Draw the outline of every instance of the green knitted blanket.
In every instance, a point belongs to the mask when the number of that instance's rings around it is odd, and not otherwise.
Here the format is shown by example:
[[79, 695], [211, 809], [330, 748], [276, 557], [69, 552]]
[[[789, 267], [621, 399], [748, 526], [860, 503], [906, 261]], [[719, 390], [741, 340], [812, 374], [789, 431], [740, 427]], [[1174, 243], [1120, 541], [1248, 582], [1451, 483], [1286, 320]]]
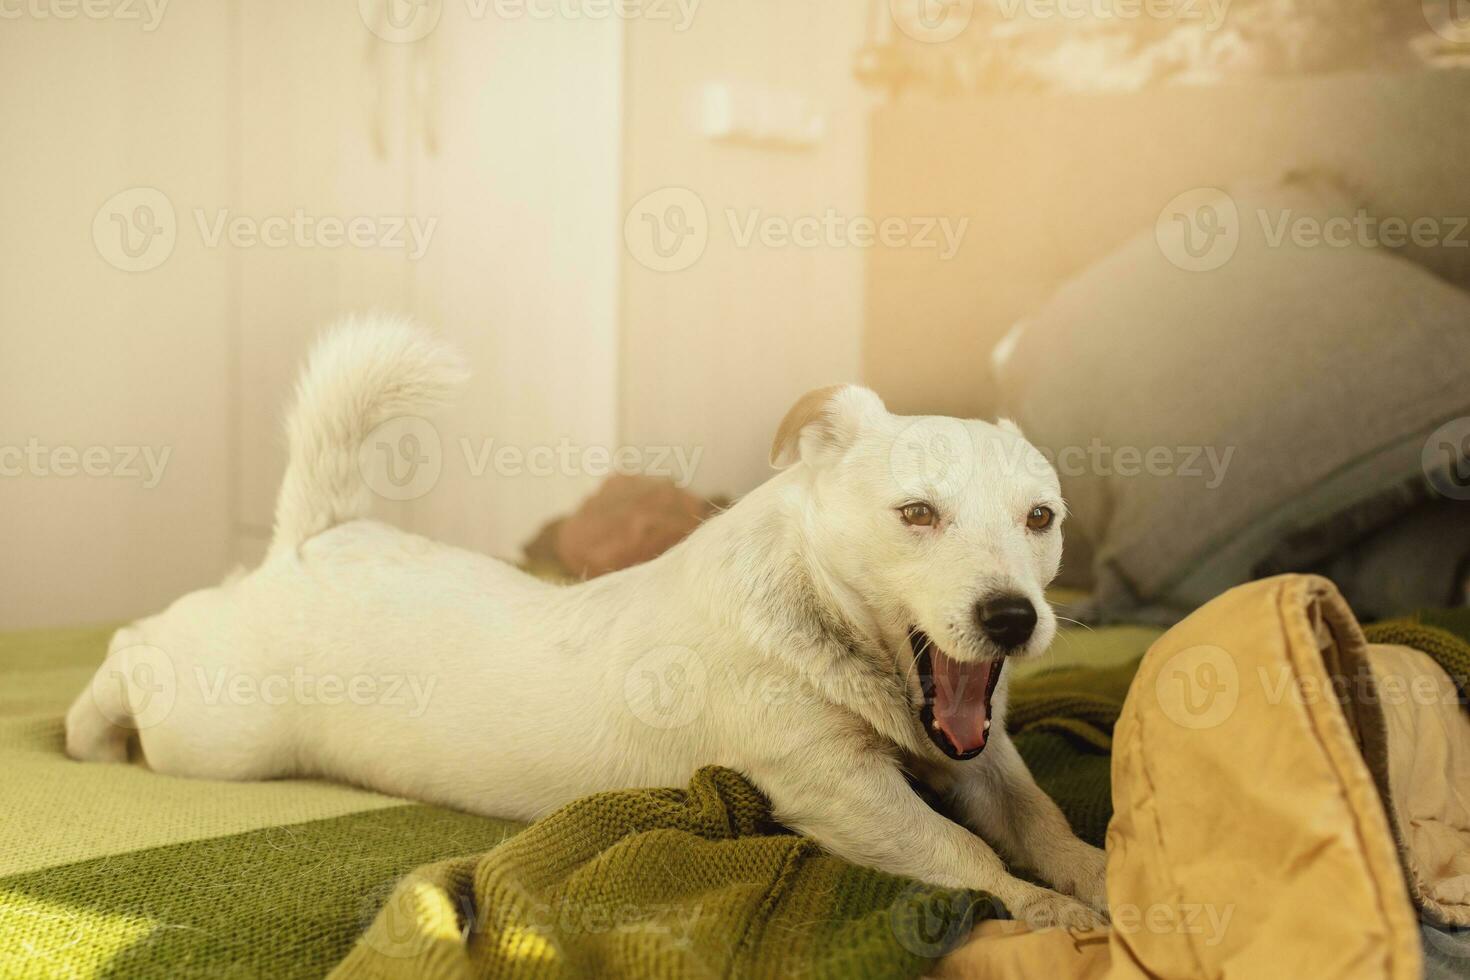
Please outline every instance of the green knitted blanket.
[[1462, 703], [1470, 701], [1470, 608], [1423, 611], [1407, 618], [1392, 620], [1366, 627], [1364, 632], [1370, 643], [1408, 646], [1423, 651], [1433, 658], [1448, 675], [1460, 694]]
[[[984, 893], [936, 888], [849, 864], [777, 825], [761, 792], [732, 770], [710, 766], [696, 774], [688, 788], [609, 792], [585, 798], [543, 819], [491, 852], [419, 869], [399, 883], [379, 917], [333, 976], [338, 980], [409, 978], [643, 976], [698, 977], [914, 977], [966, 938], [975, 920], [1005, 914], [1004, 907]], [[1011, 688], [1012, 729], [1023, 756], [1084, 837], [1100, 844], [1110, 813], [1108, 772], [1111, 730], [1137, 661], [1106, 670], [1063, 669], [1022, 680]]]
[[688, 788], [604, 793], [580, 800], [543, 819], [488, 854], [445, 862], [418, 870], [399, 884], [376, 921], [333, 975], [337, 978], [602, 977], [784, 977], [799, 974], [820, 978], [913, 976], [967, 932], [971, 921], [997, 912], [985, 896], [934, 888], [860, 868], [826, 854], [809, 840], [786, 832], [772, 822], [768, 804], [752, 785], [728, 769], [712, 767], [697, 772]]

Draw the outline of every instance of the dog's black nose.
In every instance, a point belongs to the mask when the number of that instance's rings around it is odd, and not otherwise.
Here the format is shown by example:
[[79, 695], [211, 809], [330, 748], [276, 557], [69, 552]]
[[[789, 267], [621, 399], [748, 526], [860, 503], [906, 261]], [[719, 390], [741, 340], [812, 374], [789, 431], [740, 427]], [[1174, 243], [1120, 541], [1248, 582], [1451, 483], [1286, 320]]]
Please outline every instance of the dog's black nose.
[[977, 603], [976, 613], [980, 626], [986, 637], [1002, 648], [1011, 649], [1024, 645], [1032, 635], [1037, 621], [1037, 613], [1030, 600], [1022, 596], [1006, 595]]

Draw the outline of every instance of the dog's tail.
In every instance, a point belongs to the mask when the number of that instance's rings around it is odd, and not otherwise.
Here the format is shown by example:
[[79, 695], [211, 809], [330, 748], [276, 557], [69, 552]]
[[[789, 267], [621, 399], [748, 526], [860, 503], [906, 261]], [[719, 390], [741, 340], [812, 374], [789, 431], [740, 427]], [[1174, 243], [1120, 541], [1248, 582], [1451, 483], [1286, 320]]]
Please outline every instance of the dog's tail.
[[358, 463], [363, 440], [377, 427], [397, 417], [423, 413], [446, 401], [468, 375], [456, 353], [405, 319], [378, 317], [348, 319], [325, 334], [314, 346], [299, 381], [294, 405], [287, 419], [289, 462], [277, 501], [271, 553], [290, 552], [315, 535], [338, 524], [366, 516], [373, 500]]

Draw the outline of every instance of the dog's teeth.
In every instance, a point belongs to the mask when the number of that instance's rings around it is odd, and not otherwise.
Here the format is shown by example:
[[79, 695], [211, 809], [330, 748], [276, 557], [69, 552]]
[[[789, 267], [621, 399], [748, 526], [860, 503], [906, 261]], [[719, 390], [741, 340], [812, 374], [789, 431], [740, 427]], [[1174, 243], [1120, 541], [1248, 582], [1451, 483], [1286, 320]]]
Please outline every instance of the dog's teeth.
[[984, 730], [988, 732], [991, 726], [991, 721], [987, 720], [984, 725]]

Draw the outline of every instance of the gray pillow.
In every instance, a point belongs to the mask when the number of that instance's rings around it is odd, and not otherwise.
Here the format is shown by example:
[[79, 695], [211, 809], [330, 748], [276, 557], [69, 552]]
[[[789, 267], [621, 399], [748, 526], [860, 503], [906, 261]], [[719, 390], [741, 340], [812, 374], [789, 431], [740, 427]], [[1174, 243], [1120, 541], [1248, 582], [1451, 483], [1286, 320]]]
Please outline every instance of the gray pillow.
[[[1329, 218], [1352, 218], [1358, 210], [1348, 197], [1311, 180], [1260, 190], [1235, 191], [1215, 204], [1215, 219], [1236, 207], [1238, 239], [1233, 256], [1197, 262], [1184, 252], [1169, 215], [1061, 287], [1044, 309], [1008, 335], [993, 365], [1003, 406], [1037, 445], [1054, 453], [1076, 530], [1090, 545], [1094, 592], [1091, 613], [1098, 618], [1170, 618], [1259, 573], [1281, 554], [1283, 541], [1313, 540], [1314, 529], [1348, 525], [1367, 535], [1417, 505], [1428, 494], [1422, 461], [1428, 436], [1448, 421], [1470, 415], [1470, 295], [1386, 250], [1353, 240], [1343, 246], [1278, 240], [1283, 220], [1322, 227]], [[1371, 527], [1348, 519], [1354, 512], [1371, 516]], [[1459, 518], [1470, 523], [1470, 504], [1461, 504]]]

